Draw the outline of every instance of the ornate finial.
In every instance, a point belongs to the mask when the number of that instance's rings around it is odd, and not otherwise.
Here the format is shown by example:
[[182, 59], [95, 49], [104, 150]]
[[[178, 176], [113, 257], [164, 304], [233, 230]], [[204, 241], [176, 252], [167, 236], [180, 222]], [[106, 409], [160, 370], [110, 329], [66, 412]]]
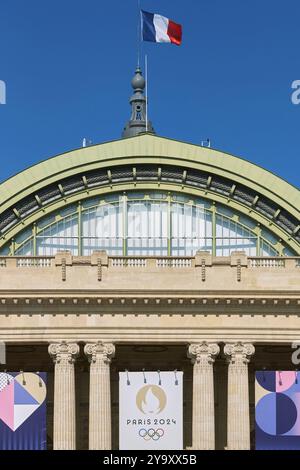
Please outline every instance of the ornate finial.
[[140, 67], [137, 67], [134, 77], [132, 78], [131, 85], [135, 92], [137, 91], [142, 92], [145, 88], [145, 80], [142, 74]]
[[130, 119], [126, 125], [123, 132], [122, 137], [132, 137], [140, 134], [147, 131], [151, 133], [155, 133], [155, 132], [150, 121], [148, 121], [148, 125], [146, 125], [146, 98], [144, 95], [145, 84], [145, 80], [142, 74], [140, 67], [137, 67], [133, 78], [131, 82], [134, 92], [134, 93], [130, 99], [130, 103], [132, 110]]

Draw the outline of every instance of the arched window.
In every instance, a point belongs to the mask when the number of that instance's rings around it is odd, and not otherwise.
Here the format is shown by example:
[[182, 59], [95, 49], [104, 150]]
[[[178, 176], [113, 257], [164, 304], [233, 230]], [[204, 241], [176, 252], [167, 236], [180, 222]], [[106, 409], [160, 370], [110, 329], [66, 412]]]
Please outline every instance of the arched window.
[[279, 241], [272, 233], [261, 229], [255, 221], [224, 206], [215, 204], [210, 201], [178, 194], [146, 192], [144, 193], [130, 192], [122, 195], [116, 194], [100, 198], [87, 199], [76, 205], [70, 206], [39, 221], [32, 230], [20, 233], [15, 239], [14, 248], [9, 253], [22, 256], [31, 255], [53, 255], [60, 250], [69, 250], [75, 255], [88, 255], [97, 250], [106, 250], [110, 255], [193, 256], [198, 250], [207, 251], [217, 256], [228, 256], [233, 251], [245, 251], [248, 256], [275, 256], [281, 254], [277, 248]]

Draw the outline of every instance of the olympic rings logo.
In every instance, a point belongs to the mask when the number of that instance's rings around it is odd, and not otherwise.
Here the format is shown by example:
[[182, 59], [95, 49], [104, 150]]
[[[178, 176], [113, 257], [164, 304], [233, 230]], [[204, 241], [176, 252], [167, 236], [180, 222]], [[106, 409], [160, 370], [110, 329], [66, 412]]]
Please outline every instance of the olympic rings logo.
[[164, 430], [160, 428], [159, 428], [155, 430], [154, 428], [151, 428], [147, 430], [145, 429], [140, 429], [139, 432], [139, 436], [143, 438], [145, 441], [149, 441], [152, 439], [153, 441], [157, 441], [162, 437], [164, 436]]

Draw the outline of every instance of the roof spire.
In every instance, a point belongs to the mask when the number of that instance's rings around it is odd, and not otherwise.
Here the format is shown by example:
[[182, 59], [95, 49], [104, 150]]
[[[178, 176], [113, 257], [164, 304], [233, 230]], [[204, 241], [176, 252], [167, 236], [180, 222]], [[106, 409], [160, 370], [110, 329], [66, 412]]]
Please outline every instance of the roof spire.
[[128, 137], [132, 137], [140, 134], [147, 131], [151, 133], [155, 133], [155, 132], [150, 121], [148, 121], [148, 126], [146, 126], [146, 98], [144, 94], [145, 84], [145, 80], [142, 74], [141, 68], [138, 66], [136, 69], [135, 74], [131, 82], [134, 92], [130, 99], [130, 103], [132, 110], [130, 119], [127, 123], [123, 131], [122, 136], [123, 138]]

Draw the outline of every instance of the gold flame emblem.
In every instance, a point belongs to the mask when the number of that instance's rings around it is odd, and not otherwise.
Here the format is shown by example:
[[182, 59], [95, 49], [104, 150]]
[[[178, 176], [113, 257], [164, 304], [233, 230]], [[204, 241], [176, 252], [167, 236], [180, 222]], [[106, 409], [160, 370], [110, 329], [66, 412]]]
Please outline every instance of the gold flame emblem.
[[147, 414], [158, 414], [162, 412], [165, 407], [167, 403], [167, 398], [165, 393], [163, 389], [156, 385], [146, 385], [141, 388], [137, 393], [136, 398], [136, 404], [138, 408], [142, 413]]

